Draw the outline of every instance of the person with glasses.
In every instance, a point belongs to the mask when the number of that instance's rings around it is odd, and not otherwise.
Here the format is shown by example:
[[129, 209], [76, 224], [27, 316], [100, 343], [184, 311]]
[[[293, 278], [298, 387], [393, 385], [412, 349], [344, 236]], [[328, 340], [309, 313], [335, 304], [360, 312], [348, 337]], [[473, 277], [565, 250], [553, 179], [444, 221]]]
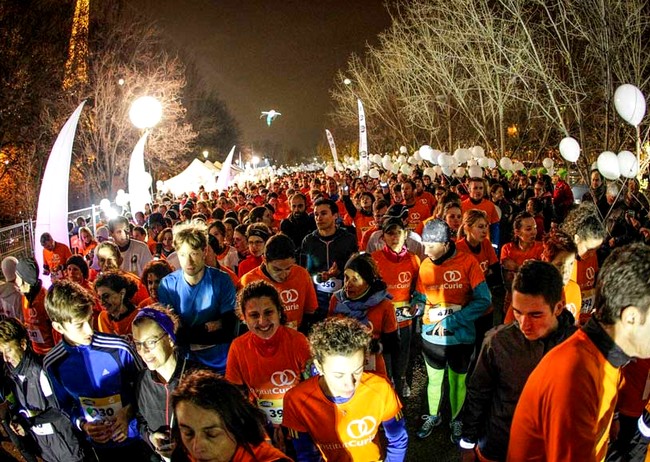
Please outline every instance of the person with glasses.
[[178, 316], [161, 305], [155, 304], [141, 309], [133, 319], [132, 326], [134, 344], [137, 352], [147, 368], [139, 373], [136, 389], [136, 395], [138, 410], [136, 417], [141, 437], [162, 460], [169, 461], [178, 443], [170, 436], [174, 415], [170, 405], [170, 396], [184, 375], [190, 371], [198, 368], [197, 364], [182, 356], [176, 348], [176, 333], [179, 323]]
[[238, 275], [240, 278], [250, 271], [258, 267], [262, 264], [264, 249], [267, 240], [271, 237], [272, 233], [271, 229], [263, 223], [259, 222], [249, 225], [246, 233], [246, 237], [248, 245], [248, 255], [244, 260], [240, 262], [238, 269]]

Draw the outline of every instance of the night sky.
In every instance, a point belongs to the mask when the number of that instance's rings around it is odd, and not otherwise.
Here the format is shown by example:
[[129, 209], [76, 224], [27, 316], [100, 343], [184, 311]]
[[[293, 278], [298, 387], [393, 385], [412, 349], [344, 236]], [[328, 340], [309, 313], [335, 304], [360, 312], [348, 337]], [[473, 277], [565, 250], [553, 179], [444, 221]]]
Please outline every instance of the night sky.
[[[325, 142], [326, 115], [332, 109], [328, 92], [332, 86], [337, 70], [344, 69], [350, 53], [363, 53], [366, 43], [377, 44], [377, 34], [389, 26], [390, 18], [382, 0], [164, 0], [131, 0], [131, 4], [158, 22], [178, 46], [191, 52], [205, 81], [220, 94], [239, 123], [243, 133], [243, 142], [247, 144], [266, 139], [306, 152], [310, 151], [320, 142]], [[282, 113], [269, 128], [260, 117], [260, 111], [272, 109]]]

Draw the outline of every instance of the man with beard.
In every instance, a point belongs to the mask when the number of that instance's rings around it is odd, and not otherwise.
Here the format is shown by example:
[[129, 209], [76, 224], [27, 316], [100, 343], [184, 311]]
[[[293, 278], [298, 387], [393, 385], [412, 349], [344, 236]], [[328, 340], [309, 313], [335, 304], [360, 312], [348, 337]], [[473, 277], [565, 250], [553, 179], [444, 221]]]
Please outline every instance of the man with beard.
[[305, 236], [312, 232], [316, 229], [316, 225], [314, 217], [306, 212], [306, 197], [303, 193], [297, 192], [291, 196], [290, 201], [291, 212], [289, 216], [281, 221], [280, 228], [281, 232], [285, 234], [291, 238], [296, 248], [300, 247]]
[[606, 217], [610, 207], [606, 198], [606, 184], [602, 175], [596, 168], [590, 171], [590, 187], [589, 192], [585, 193], [582, 198], [582, 202], [593, 202], [597, 207], [603, 220]]

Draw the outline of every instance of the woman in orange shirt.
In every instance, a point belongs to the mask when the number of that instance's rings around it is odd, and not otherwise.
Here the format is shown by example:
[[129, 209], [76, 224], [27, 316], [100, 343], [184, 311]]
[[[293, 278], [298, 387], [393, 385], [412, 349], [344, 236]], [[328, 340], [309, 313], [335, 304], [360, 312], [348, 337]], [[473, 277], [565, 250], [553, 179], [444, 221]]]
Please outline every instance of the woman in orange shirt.
[[251, 400], [266, 416], [268, 430], [276, 447], [284, 450], [285, 438], [281, 428], [283, 412], [283, 401], [285, 393], [300, 382], [304, 374], [308, 371], [311, 355], [306, 337], [295, 330], [285, 326], [286, 319], [278, 291], [268, 282], [259, 280], [247, 285], [238, 296], [238, 309], [249, 331], [232, 342], [228, 355], [225, 378], [230, 382], [243, 388]]
[[581, 293], [579, 285], [571, 279], [574, 265], [576, 260], [577, 248], [573, 239], [568, 235], [560, 231], [554, 231], [549, 234], [544, 241], [544, 249], [542, 255], [542, 261], [548, 262], [552, 264], [559, 270], [563, 280], [563, 300], [566, 308], [574, 317], [576, 325], [579, 325], [579, 318], [581, 303]]
[[125, 337], [130, 341], [132, 340], [132, 322], [137, 314], [138, 310], [132, 300], [137, 291], [137, 286], [128, 278], [119, 272], [110, 272], [106, 273], [102, 273], [95, 282], [95, 290], [102, 306], [103, 310], [100, 314], [98, 320], [98, 331], [105, 333], [119, 335]]

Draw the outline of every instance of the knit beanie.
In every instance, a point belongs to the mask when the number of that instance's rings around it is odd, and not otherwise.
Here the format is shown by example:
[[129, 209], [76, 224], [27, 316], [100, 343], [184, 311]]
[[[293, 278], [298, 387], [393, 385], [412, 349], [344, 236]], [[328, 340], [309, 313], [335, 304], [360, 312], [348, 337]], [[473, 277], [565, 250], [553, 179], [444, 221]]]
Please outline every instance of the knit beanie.
[[371, 262], [371, 258], [369, 254], [359, 254], [354, 256], [349, 260], [345, 266], [345, 269], [350, 269], [358, 273], [363, 279], [367, 284], [371, 285], [377, 278]]
[[79, 255], [74, 255], [69, 257], [66, 263], [66, 267], [70, 265], [73, 265], [79, 268], [83, 275], [84, 279], [88, 279], [89, 274], [89, 270], [88, 265], [84, 258]]
[[12, 256], [8, 256], [3, 259], [1, 265], [1, 269], [6, 282], [14, 282], [16, 275], [16, 266], [18, 262], [17, 258]]
[[447, 223], [439, 219], [435, 219], [426, 222], [422, 232], [422, 243], [446, 243], [451, 241], [451, 230], [447, 224]]
[[18, 260], [16, 268], [16, 272], [19, 277], [31, 286], [33, 286], [37, 284], [39, 277], [39, 270], [37, 265], [33, 258], [29, 258]]

